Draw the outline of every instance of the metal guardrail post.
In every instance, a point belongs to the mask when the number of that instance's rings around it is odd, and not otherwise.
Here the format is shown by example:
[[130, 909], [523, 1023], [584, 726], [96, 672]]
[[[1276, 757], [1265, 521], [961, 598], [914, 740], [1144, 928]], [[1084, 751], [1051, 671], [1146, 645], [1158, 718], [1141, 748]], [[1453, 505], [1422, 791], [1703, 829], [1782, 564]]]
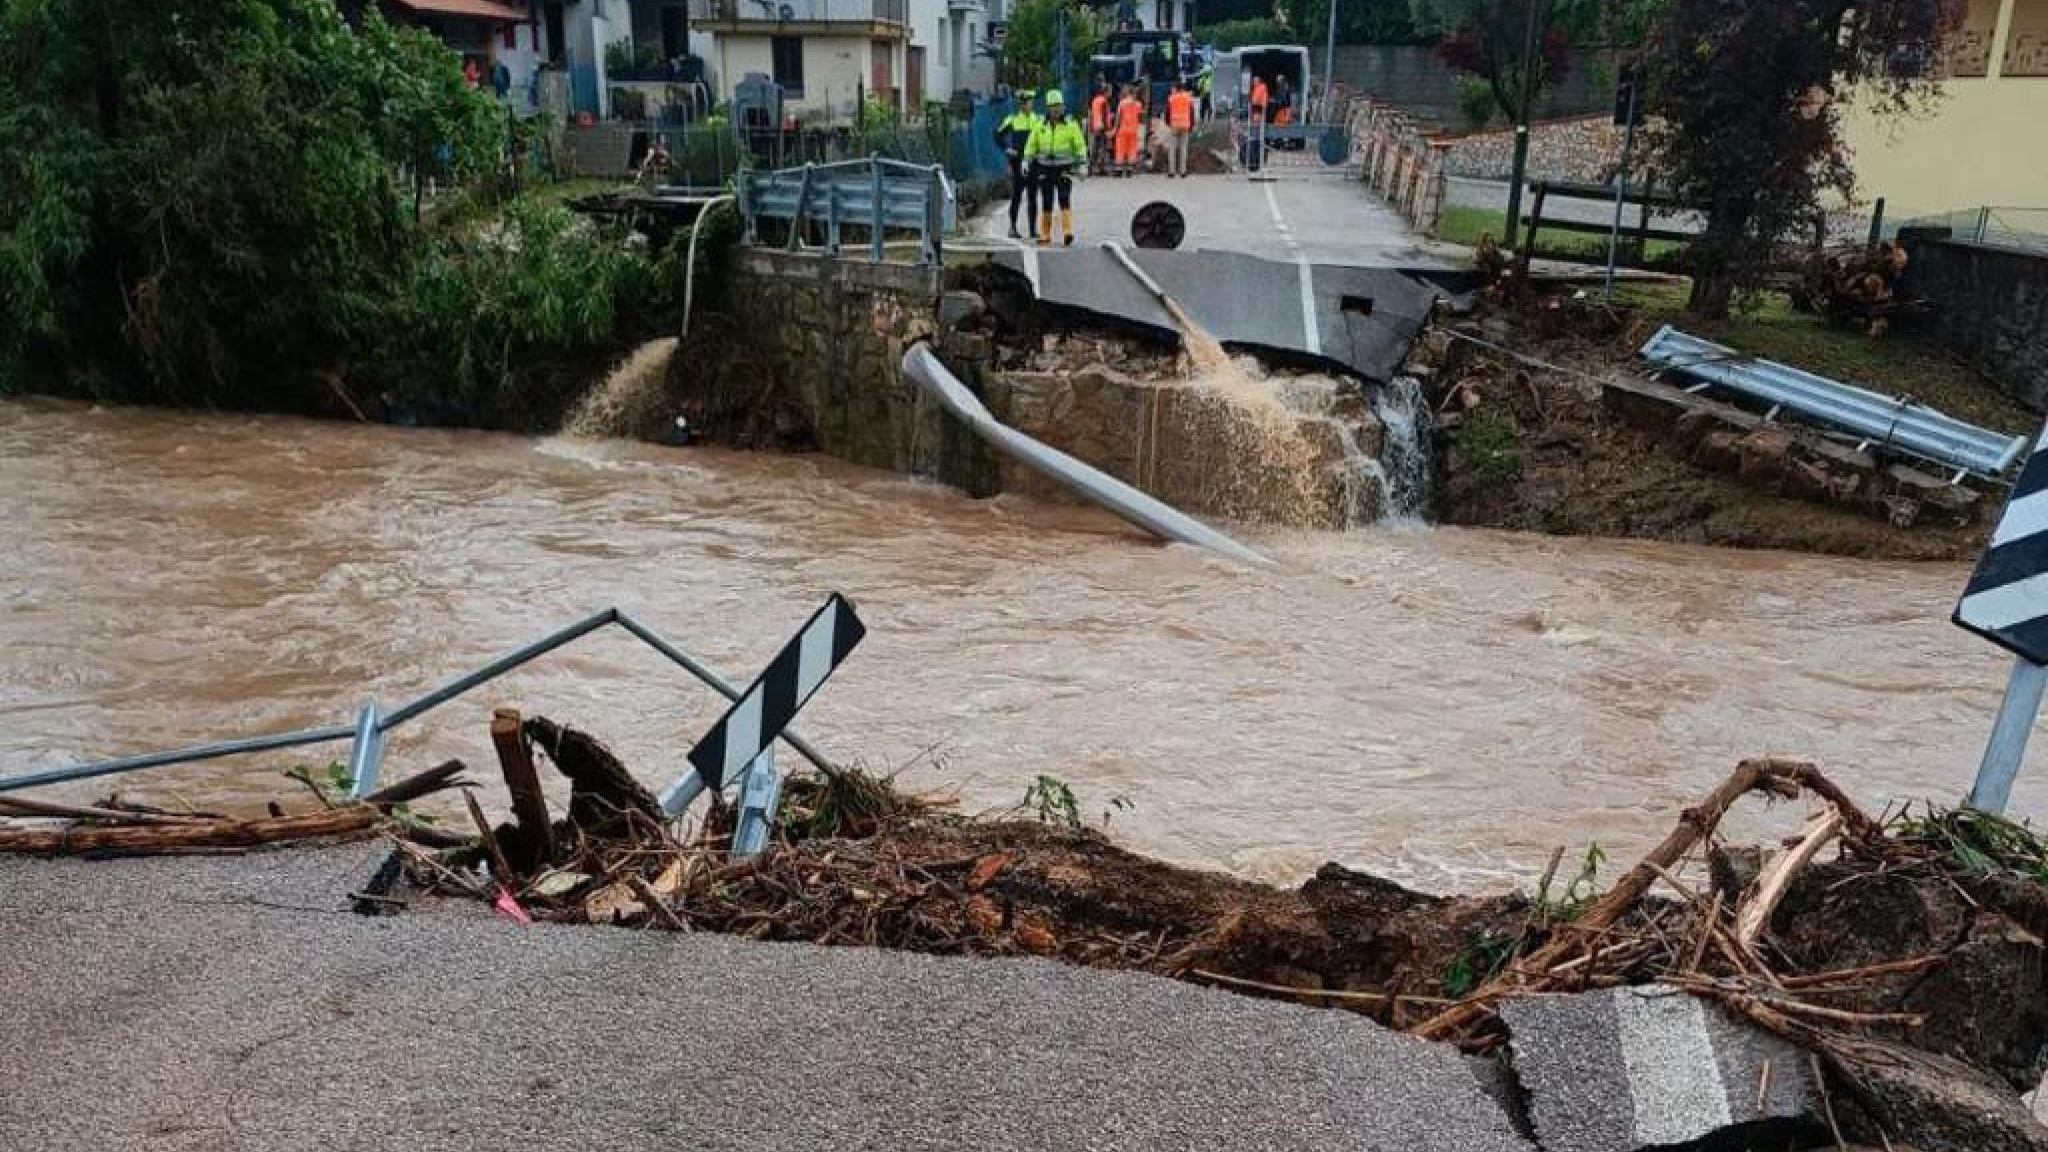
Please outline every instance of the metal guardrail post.
[[841, 204], [841, 192], [837, 183], [828, 183], [826, 193], [827, 232], [826, 237], [825, 256], [835, 259], [839, 257], [841, 245], [840, 228]]
[[883, 167], [878, 153], [870, 157], [872, 205], [870, 259], [872, 263], [881, 264], [885, 258], [885, 212]]
[[382, 756], [385, 742], [383, 733], [378, 726], [379, 712], [375, 701], [369, 701], [360, 709], [356, 723], [349, 765], [351, 798], [360, 800], [376, 790], [381, 769]]
[[1991, 814], [2002, 814], [2007, 806], [2011, 789], [2023, 762], [2025, 750], [2048, 687], [2048, 667], [2017, 658], [1968, 801], [1969, 807]]
[[767, 847], [773, 828], [773, 818], [778, 806], [782, 781], [771, 747], [751, 762], [740, 784], [735, 829], [729, 855], [734, 859], [745, 859], [758, 854]]
[[333, 725], [278, 734], [227, 741], [31, 773], [0, 779], [0, 793], [50, 784], [81, 780], [157, 767], [222, 758], [229, 756], [348, 740], [355, 732], [349, 725]]
[[799, 247], [803, 224], [812, 187], [816, 166], [811, 163], [805, 163], [803, 170], [795, 207], [790, 224], [790, 231], [786, 244], [786, 250], [795, 251]]
[[944, 208], [945, 180], [943, 165], [933, 165], [929, 170], [929, 177], [926, 183], [927, 200], [925, 206], [923, 233], [920, 248], [920, 262], [927, 265], [938, 263], [940, 253], [940, 237], [943, 231], [942, 217]]

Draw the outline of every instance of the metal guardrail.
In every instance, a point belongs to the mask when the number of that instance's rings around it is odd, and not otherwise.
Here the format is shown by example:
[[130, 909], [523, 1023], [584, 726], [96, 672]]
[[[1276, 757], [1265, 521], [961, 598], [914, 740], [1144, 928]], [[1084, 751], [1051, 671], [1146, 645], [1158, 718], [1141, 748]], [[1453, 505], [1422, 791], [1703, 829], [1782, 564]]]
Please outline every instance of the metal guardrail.
[[[227, 741], [0, 778], [0, 793], [40, 786], [251, 753], [350, 740], [351, 796], [360, 798], [375, 790], [386, 736], [392, 730], [543, 655], [607, 626], [617, 625], [727, 698], [737, 702], [742, 691], [699, 661], [617, 608], [609, 608], [519, 649], [386, 713], [373, 701], [364, 705], [353, 723]], [[833, 764], [792, 729], [785, 729], [781, 737], [820, 768], [830, 770]]]
[[1665, 325], [1642, 347], [1641, 356], [1667, 370], [1681, 371], [1704, 382], [1730, 388], [1772, 405], [1773, 416], [1782, 407], [1858, 436], [1867, 444], [1882, 444], [1949, 469], [1997, 479], [2011, 469], [2027, 448], [2025, 437], [2010, 437], [1956, 419], [1923, 405], [1844, 384], [1767, 360], [1755, 359]]
[[759, 222], [764, 219], [787, 221], [789, 228], [787, 246], [794, 250], [802, 241], [808, 223], [824, 225], [824, 255], [835, 258], [840, 254], [842, 229], [849, 225], [865, 231], [871, 262], [883, 262], [887, 232], [914, 232], [919, 243], [919, 263], [930, 264], [939, 261], [943, 236], [956, 226], [957, 196], [943, 166], [912, 164], [879, 157], [777, 170], [746, 170], [739, 175], [737, 202], [745, 223], [744, 242], [759, 243]]

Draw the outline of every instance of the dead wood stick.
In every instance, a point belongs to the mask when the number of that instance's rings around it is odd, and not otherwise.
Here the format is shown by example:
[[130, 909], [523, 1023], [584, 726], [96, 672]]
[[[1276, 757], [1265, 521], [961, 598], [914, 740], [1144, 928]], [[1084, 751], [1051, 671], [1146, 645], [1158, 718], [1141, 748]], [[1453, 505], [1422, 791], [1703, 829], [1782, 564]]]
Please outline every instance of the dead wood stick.
[[553, 835], [548, 807], [531, 754], [531, 745], [522, 730], [522, 716], [516, 709], [497, 709], [491, 722], [490, 734], [510, 796], [521, 843], [530, 864], [544, 863], [554, 858]]
[[208, 821], [207, 817], [63, 804], [22, 797], [0, 797], [0, 812], [43, 817], [104, 821], [133, 825], [203, 823]]
[[1787, 989], [1819, 988], [1826, 985], [1851, 981], [1873, 976], [1914, 972], [1942, 965], [1948, 958], [1940, 953], [1912, 959], [1875, 964], [1858, 968], [1833, 970], [1827, 972], [1785, 977], [1782, 982]]
[[1712, 896], [1710, 906], [1707, 910], [1698, 935], [1693, 945], [1685, 971], [1690, 974], [1698, 972], [1713, 934], [1719, 923], [1723, 902], [1723, 893], [1717, 888]]
[[[1673, 831], [1573, 925], [1517, 967], [1540, 972], [1561, 961], [1577, 943], [1579, 930], [1604, 928], [1621, 917], [1640, 900], [1661, 872], [1674, 865], [1715, 829], [1735, 801], [1753, 790], [1791, 797], [1805, 786], [1833, 802], [1853, 829], [1878, 829], [1810, 764], [1766, 759], [1745, 761], [1700, 804], [1684, 811]], [[1423, 1022], [1411, 1033], [1429, 1039], [1442, 1039], [1460, 1032], [1491, 1015], [1491, 1001], [1524, 986], [1513, 972], [1495, 978], [1470, 998]], [[1546, 977], [1536, 976], [1534, 988], [1546, 987]]]
[[1412, 1003], [1450, 1006], [1454, 1001], [1441, 998], [1413, 995], [1291, 987], [1226, 975], [1203, 969], [1188, 969], [1187, 973], [1216, 983], [1296, 997], [1303, 996], [1325, 997], [1335, 1000], [1368, 1003]]
[[1736, 942], [1746, 950], [1751, 949], [1797, 876], [1827, 842], [1842, 832], [1844, 821], [1841, 812], [1830, 805], [1826, 812], [1810, 821], [1796, 845], [1771, 862], [1738, 911], [1735, 933]]
[[492, 828], [472, 793], [464, 792], [464, 798], [467, 809], [492, 864], [495, 879], [501, 884], [509, 888], [515, 885], [516, 877], [511, 868]]
[[454, 779], [467, 769], [464, 761], [452, 759], [441, 764], [377, 790], [363, 798], [363, 803], [379, 807], [388, 807], [410, 802], [460, 783]]
[[72, 828], [49, 830], [0, 830], [0, 852], [59, 854], [99, 853], [116, 854], [150, 854], [198, 848], [242, 848], [292, 840], [346, 836], [368, 831], [385, 818], [373, 805], [354, 805], [292, 816], [247, 820], [226, 820], [170, 824]]

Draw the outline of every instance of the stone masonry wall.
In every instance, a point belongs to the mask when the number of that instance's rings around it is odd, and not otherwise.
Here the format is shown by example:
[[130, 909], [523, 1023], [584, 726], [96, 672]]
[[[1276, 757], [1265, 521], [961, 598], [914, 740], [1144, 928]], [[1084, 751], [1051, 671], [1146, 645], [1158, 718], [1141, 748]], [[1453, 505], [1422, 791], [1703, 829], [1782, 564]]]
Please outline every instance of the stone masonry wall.
[[[1532, 130], [1529, 163], [1530, 179], [1592, 183], [1604, 182], [1619, 160], [1625, 132], [1607, 115], [1536, 124]], [[1456, 139], [1447, 156], [1447, 170], [1450, 176], [1491, 180], [1506, 179], [1512, 171], [1513, 131], [1505, 130], [1476, 133]]]
[[2037, 411], [2048, 411], [2048, 255], [1949, 239], [1947, 230], [1902, 229], [1900, 236], [1910, 257], [1903, 290], [1909, 296], [1923, 296], [1929, 301], [1932, 326], [1938, 338], [2007, 393]]
[[[750, 393], [732, 403], [773, 403], [767, 394], [784, 392], [794, 419], [806, 421], [818, 449], [861, 465], [935, 477], [979, 496], [997, 492], [993, 454], [955, 421], [949, 419], [900, 376], [901, 357], [915, 342], [932, 337], [943, 275], [941, 268], [827, 259], [816, 255], [753, 249], [742, 252], [731, 286], [732, 310], [745, 326], [743, 358], [759, 358], [756, 372], [725, 370], [731, 389]], [[972, 385], [987, 347], [949, 348], [950, 341], [940, 349], [954, 369]]]

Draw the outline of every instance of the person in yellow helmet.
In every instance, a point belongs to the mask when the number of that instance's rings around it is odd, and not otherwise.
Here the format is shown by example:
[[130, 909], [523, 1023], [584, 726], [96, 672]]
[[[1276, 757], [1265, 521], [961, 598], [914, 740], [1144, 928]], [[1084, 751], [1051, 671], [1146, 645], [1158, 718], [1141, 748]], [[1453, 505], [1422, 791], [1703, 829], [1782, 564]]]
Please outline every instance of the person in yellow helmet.
[[1004, 151], [1010, 167], [1011, 189], [1009, 208], [1009, 237], [1020, 238], [1017, 226], [1020, 204], [1026, 207], [1026, 227], [1033, 226], [1038, 218], [1038, 189], [1036, 180], [1024, 158], [1023, 151], [1033, 131], [1042, 119], [1033, 109], [1034, 91], [1027, 89], [1016, 92], [1016, 110], [999, 123], [996, 130], [996, 142]]
[[1054, 87], [1045, 94], [1045, 116], [1034, 129], [1025, 147], [1024, 158], [1039, 178], [1039, 217], [1038, 242], [1042, 246], [1051, 244], [1053, 200], [1057, 199], [1065, 245], [1071, 246], [1074, 240], [1071, 194], [1074, 170], [1086, 164], [1089, 145], [1079, 123], [1066, 118], [1064, 93]]

